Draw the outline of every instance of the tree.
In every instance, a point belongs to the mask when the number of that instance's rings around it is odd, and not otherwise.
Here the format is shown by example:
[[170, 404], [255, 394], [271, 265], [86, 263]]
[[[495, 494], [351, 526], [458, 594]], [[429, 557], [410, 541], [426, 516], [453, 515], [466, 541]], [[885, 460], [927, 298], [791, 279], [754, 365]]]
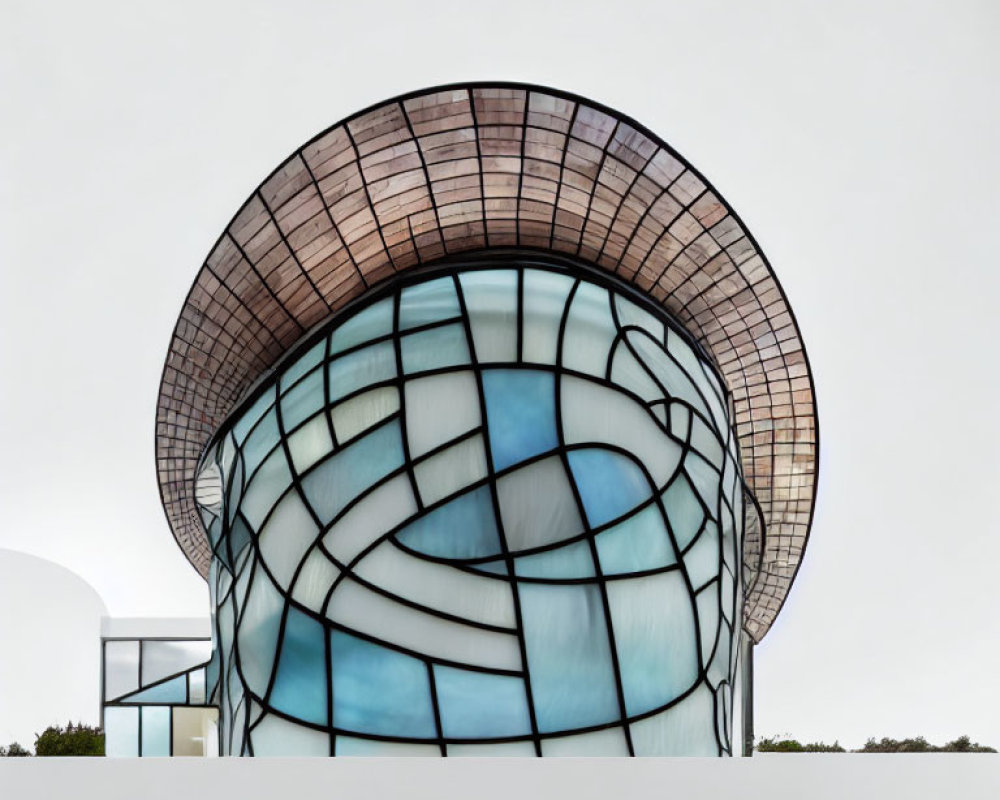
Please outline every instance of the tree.
[[100, 728], [88, 726], [81, 723], [74, 724], [70, 721], [65, 728], [50, 726], [41, 734], [36, 736], [35, 749], [37, 756], [105, 756], [105, 737]]
[[0, 746], [0, 757], [28, 757], [32, 755], [32, 753], [16, 742], [14, 742], [7, 747]]

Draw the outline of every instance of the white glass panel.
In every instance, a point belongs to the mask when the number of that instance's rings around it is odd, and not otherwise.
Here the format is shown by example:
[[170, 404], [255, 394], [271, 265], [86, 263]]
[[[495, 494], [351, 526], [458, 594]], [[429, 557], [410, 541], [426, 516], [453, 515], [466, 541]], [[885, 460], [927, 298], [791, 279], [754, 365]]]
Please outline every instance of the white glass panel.
[[195, 482], [195, 498], [197, 503], [215, 514], [219, 513], [222, 499], [223, 489], [221, 470], [217, 464], [211, 463], [204, 468], [197, 476]]
[[665, 434], [645, 408], [624, 394], [586, 380], [565, 375], [562, 380], [562, 420], [566, 444], [588, 443], [617, 445], [634, 455], [645, 467], [658, 487], [662, 487], [674, 472], [682, 456], [682, 448]]
[[471, 573], [409, 555], [387, 540], [358, 562], [355, 571], [360, 577], [398, 596], [437, 611], [484, 624], [514, 628], [515, 618], [511, 590], [508, 582]]
[[674, 402], [669, 405], [670, 431], [673, 436], [682, 441], [687, 441], [691, 417], [691, 412], [687, 407], [678, 402]]
[[105, 700], [110, 701], [139, 688], [139, 641], [109, 641], [105, 642], [104, 678], [105, 682]]
[[719, 388], [717, 381], [713, 378], [709, 378], [706, 369], [692, 348], [674, 331], [669, 331], [667, 340], [668, 350], [688, 375], [693, 384], [697, 386], [712, 411], [719, 429], [725, 429], [728, 425], [718, 398]]
[[[238, 636], [241, 660], [241, 671], [247, 687], [257, 695], [263, 697], [267, 689], [277, 650], [278, 634], [284, 601], [266, 576], [258, 570], [241, 619]], [[231, 689], [234, 681], [229, 681]]]
[[104, 712], [105, 748], [106, 755], [110, 757], [135, 757], [139, 755], [139, 709], [134, 707], [105, 707]]
[[442, 754], [439, 745], [418, 744], [405, 742], [396, 742], [364, 739], [345, 736], [336, 736], [336, 756], [415, 757], [438, 757]]
[[347, 354], [332, 361], [327, 368], [329, 372], [329, 391], [331, 402], [365, 387], [388, 380], [396, 376], [396, 360], [395, 347], [391, 341], [384, 341]]
[[409, 478], [405, 475], [400, 475], [379, 487], [349, 510], [331, 529], [324, 538], [324, 545], [338, 561], [345, 564], [350, 562], [359, 552], [402, 522], [417, 513], [417, 506], [413, 495]]
[[718, 497], [721, 481], [721, 475], [717, 472], [703, 459], [693, 452], [689, 451], [684, 462], [684, 468], [690, 478], [692, 484], [701, 498], [704, 504], [714, 516], [716, 510]]
[[291, 474], [282, 448], [278, 447], [263, 463], [247, 488], [241, 501], [241, 511], [254, 530], [258, 530], [269, 512], [281, 495], [288, 487], [291, 481]]
[[187, 641], [145, 641], [142, 645], [142, 682], [143, 686], [190, 669], [208, 661], [211, 656], [211, 640], [189, 640]]
[[174, 707], [172, 711], [173, 715], [173, 756], [204, 756], [217, 755], [218, 748], [217, 729], [219, 711], [214, 708], [196, 708]]
[[526, 362], [554, 364], [556, 360], [559, 328], [567, 296], [573, 284], [573, 279], [566, 275], [540, 270], [524, 270], [523, 327], [522, 356]]
[[254, 757], [328, 757], [330, 753], [330, 735], [295, 723], [275, 715], [266, 715], [250, 734]]
[[301, 474], [332, 451], [333, 445], [326, 416], [320, 413], [288, 437], [288, 446], [296, 472]]
[[329, 618], [355, 630], [410, 650], [463, 664], [470, 664], [504, 670], [520, 670], [520, 654], [517, 637], [513, 635], [488, 631], [449, 621], [408, 607], [376, 593], [349, 579], [341, 583], [333, 593], [328, 611]]
[[667, 390], [671, 396], [681, 399], [708, 416], [708, 408], [691, 379], [667, 354], [659, 344], [653, 342], [645, 336], [634, 332], [628, 335], [628, 340], [633, 346], [640, 360], [651, 369], [652, 373]]
[[656, 341], [662, 343], [664, 339], [664, 323], [650, 312], [620, 295], [614, 294], [614, 300], [621, 327], [632, 326], [638, 326], [649, 332]]
[[469, 485], [487, 476], [487, 465], [482, 435], [478, 434], [428, 458], [415, 466], [414, 471], [419, 491], [424, 504], [429, 505], [449, 496]]
[[704, 512], [687, 478], [682, 474], [676, 478], [662, 495], [663, 503], [677, 548], [681, 550], [685, 549], [700, 529], [704, 518]]
[[340, 571], [317, 546], [307, 557], [297, 578], [292, 594], [293, 599], [316, 612], [320, 612], [327, 593]]
[[696, 589], [702, 586], [709, 580], [717, 575], [721, 569], [717, 527], [710, 521], [683, 558], [692, 586]]
[[260, 534], [259, 543], [261, 557], [280, 586], [286, 587], [290, 585], [295, 570], [299, 562], [319, 535], [319, 529], [297, 492], [294, 488], [284, 496], [275, 508]]
[[617, 332], [611, 315], [608, 292], [604, 289], [589, 283], [580, 283], [572, 301], [563, 340], [563, 367], [603, 378], [605, 376], [610, 349]]
[[649, 576], [608, 582], [607, 591], [627, 712], [630, 716], [643, 713], [672, 700], [693, 685], [698, 678], [697, 646], [693, 605], [681, 574], [676, 571]]
[[170, 757], [170, 707], [162, 707], [148, 706], [141, 709], [142, 724], [141, 729], [141, 753], [143, 757]]
[[627, 744], [622, 728], [615, 727], [583, 734], [551, 738], [542, 740], [542, 756], [547, 757], [625, 757], [629, 756]]
[[342, 444], [399, 410], [399, 395], [396, 387], [381, 387], [354, 397], [334, 407], [331, 411], [332, 422], [338, 441]]
[[620, 342], [616, 348], [613, 356], [611, 378], [612, 382], [637, 395], [647, 403], [664, 397], [663, 389], [659, 388], [645, 368], [635, 357], [624, 342]]
[[206, 703], [206, 674], [205, 669], [199, 669], [190, 673], [188, 678], [189, 682], [189, 702], [194, 705]]
[[517, 361], [517, 273], [512, 270], [485, 270], [464, 273], [459, 275], [471, 327], [476, 358], [480, 363]]
[[450, 275], [442, 278], [427, 281], [402, 289], [399, 319], [400, 331], [460, 316], [460, 309], [453, 279]]
[[719, 752], [715, 734], [715, 711], [712, 691], [706, 686], [702, 685], [680, 703], [660, 713], [630, 724], [630, 732], [636, 756], [717, 756]]
[[405, 389], [406, 427], [411, 458], [416, 458], [436, 447], [478, 426], [481, 420], [479, 394], [475, 375], [470, 370], [443, 374], [407, 381]]
[[703, 663], [707, 668], [719, 630], [719, 616], [718, 587], [715, 583], [696, 594], [696, 603], [698, 615]]
[[497, 492], [504, 532], [509, 550], [515, 552], [563, 540], [577, 535], [583, 531], [583, 525], [574, 496], [560, 457], [549, 457], [517, 470], [497, 481]]
[[447, 757], [535, 757], [534, 744], [530, 741], [509, 742], [484, 744], [447, 744]]
[[710, 462], [721, 470], [723, 466], [724, 451], [718, 437], [709, 428], [701, 418], [693, 416], [692, 420], [691, 445]]

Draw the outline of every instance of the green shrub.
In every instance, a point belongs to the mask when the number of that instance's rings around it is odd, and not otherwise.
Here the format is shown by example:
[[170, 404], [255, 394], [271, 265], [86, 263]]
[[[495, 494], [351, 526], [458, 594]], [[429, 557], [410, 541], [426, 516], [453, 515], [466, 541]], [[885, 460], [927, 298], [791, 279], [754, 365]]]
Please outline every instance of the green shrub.
[[75, 725], [70, 721], [65, 728], [50, 726], [41, 734], [36, 736], [35, 749], [37, 756], [105, 756], [105, 737], [100, 728], [88, 726], [81, 723]]

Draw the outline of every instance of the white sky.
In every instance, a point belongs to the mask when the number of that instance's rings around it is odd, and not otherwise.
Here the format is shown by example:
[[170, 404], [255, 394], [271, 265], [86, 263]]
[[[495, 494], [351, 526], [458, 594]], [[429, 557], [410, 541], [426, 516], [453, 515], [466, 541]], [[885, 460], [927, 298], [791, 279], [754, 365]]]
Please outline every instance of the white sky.
[[479, 79], [522, 80], [576, 92], [635, 117], [671, 143], [710, 179], [741, 215], [767, 253], [798, 316], [816, 379], [823, 447], [817, 515], [803, 569], [779, 620], [757, 651], [757, 732], [861, 745], [866, 737], [921, 735], [938, 742], [964, 734], [1000, 748], [1000, 691], [994, 673], [1000, 650], [998, 422], [1000, 272], [993, 243], [1000, 206], [1000, 5], [992, 2], [570, 2], [344, 3], [322, 2], [4, 2], [0, 14], [0, 238], [0, 547], [24, 550], [65, 565], [93, 583], [113, 615], [200, 615], [207, 611], [207, 590], [173, 543], [159, 503], [153, 457], [155, 402], [165, 350], [186, 293], [215, 238], [258, 182], [301, 143], [340, 118], [394, 94], [441, 83]]

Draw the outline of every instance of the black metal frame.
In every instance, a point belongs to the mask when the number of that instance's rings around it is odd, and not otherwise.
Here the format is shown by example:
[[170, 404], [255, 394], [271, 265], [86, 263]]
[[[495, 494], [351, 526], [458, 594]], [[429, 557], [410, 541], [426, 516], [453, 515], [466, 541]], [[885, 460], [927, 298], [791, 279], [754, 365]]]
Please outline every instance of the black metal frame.
[[[720, 701], [721, 684], [717, 688], [708, 684], [707, 672], [721, 640], [723, 624], [727, 629], [731, 649], [727, 683], [730, 693], [736, 655], [735, 650], [742, 603], [738, 592], [734, 592], [728, 621], [720, 614], [712, 654], [706, 659], [701, 652], [701, 636], [698, 628], [696, 595], [714, 583], [720, 606], [722, 602], [722, 578], [717, 577], [698, 587], [692, 586], [682, 558], [699, 540], [709, 521], [714, 519], [721, 526], [726, 512], [742, 532], [743, 517], [748, 513], [747, 494], [739, 468], [738, 448], [731, 426], [720, 435], [714, 422], [691, 405], [675, 398], [671, 400], [685, 406], [692, 419], [696, 416], [717, 436], [725, 458], [735, 458], [735, 475], [744, 490], [739, 492], [742, 508], [732, 508], [720, 488], [714, 510], [699, 498], [704, 514], [701, 528], [684, 550], [679, 549], [670, 527], [669, 517], [659, 495], [683, 469], [684, 460], [690, 452], [698, 453], [691, 443], [692, 422], [688, 423], [686, 439], [682, 441], [671, 434], [667, 423], [666, 431], [683, 449], [680, 466], [665, 484], [659, 487], [642, 465], [635, 462], [642, 470], [653, 491], [652, 499], [624, 515], [597, 528], [589, 527], [580, 494], [574, 481], [570, 481], [576, 505], [585, 528], [579, 539], [588, 541], [596, 572], [594, 579], [573, 579], [563, 582], [596, 583], [600, 591], [621, 718], [603, 724], [554, 733], [539, 731], [533, 707], [527, 653], [522, 629], [518, 585], [532, 580], [513, 576], [513, 556], [506, 544], [497, 496], [497, 478], [533, 462], [557, 455], [569, 474], [569, 452], [592, 445], [587, 443], [572, 445], [563, 440], [560, 420], [559, 381], [554, 382], [556, 389], [555, 408], [559, 441], [555, 451], [546, 451], [505, 470], [494, 470], [486, 424], [486, 401], [482, 383], [483, 366], [515, 366], [519, 369], [544, 371], [557, 375], [573, 375], [628, 395], [649, 408], [649, 403], [611, 380], [611, 362], [619, 345], [624, 345], [643, 363], [625, 335], [633, 330], [643, 333], [640, 329], [621, 324], [613, 301], [610, 305], [618, 335], [609, 353], [606, 374], [601, 378], [567, 369], [562, 363], [562, 348], [570, 307], [581, 280], [598, 285], [625, 297], [651, 313], [692, 349], [702, 363], [710, 367], [719, 390], [715, 398], [725, 414], [729, 414], [728, 390], [708, 356], [687, 331], [644, 295], [618, 280], [577, 260], [521, 248], [489, 251], [444, 259], [403, 274], [390, 284], [370, 291], [303, 336], [274, 367], [262, 376], [208, 444], [201, 459], [202, 466], [217, 459], [234, 423], [267, 391], [276, 391], [275, 409], [280, 441], [261, 457], [249, 475], [242, 475], [242, 447], [267, 415], [263, 414], [248, 431], [237, 449], [234, 465], [227, 473], [223, 497], [231, 498], [237, 476], [243, 487], [249, 485], [260, 466], [281, 446], [289, 468], [292, 484], [274, 500], [259, 528], [263, 529], [278, 503], [289, 492], [297, 492], [319, 531], [314, 543], [300, 559], [288, 587], [283, 587], [275, 580], [261, 554], [253, 526], [243, 517], [242, 521], [249, 533], [249, 546], [238, 553], [232, 551], [229, 514], [220, 512], [215, 521], [206, 513], [205, 524], [210, 533], [217, 569], [211, 588], [220, 612], [216, 614], [217, 641], [223, 649], [221, 653], [220, 684], [216, 695], [225, 718], [226, 707], [221, 693], [229, 691], [227, 673], [234, 669], [243, 690], [247, 691], [240, 664], [238, 631], [243, 619], [243, 610], [238, 607], [234, 591], [236, 583], [248, 568], [246, 597], [257, 579], [258, 568], [283, 596], [284, 604], [268, 686], [263, 697], [252, 697], [267, 713], [289, 719], [300, 725], [330, 734], [330, 754], [334, 756], [336, 735], [342, 734], [354, 737], [390, 741], [407, 741], [438, 745], [443, 756], [449, 743], [484, 743], [526, 740], [523, 736], [474, 739], [446, 739], [442, 733], [433, 674], [432, 664], [453, 665], [472, 671], [478, 670], [474, 665], [458, 664], [415, 652], [394, 644], [366, 636], [363, 632], [345, 628], [324, 616], [334, 589], [346, 574], [368, 589], [392, 598], [394, 602], [412, 606], [444, 618], [449, 615], [418, 605], [364, 580], [352, 572], [354, 566], [372, 549], [386, 540], [393, 540], [397, 546], [403, 546], [393, 537], [398, 528], [413, 521], [409, 519], [380, 537], [346, 564], [340, 563], [323, 545], [321, 540], [330, 528], [357, 503], [378, 487], [400, 475], [408, 475], [418, 506], [418, 516], [453, 499], [449, 496], [425, 508], [415, 479], [414, 466], [464, 439], [481, 434], [486, 449], [487, 477], [462, 487], [460, 494], [482, 486], [489, 486], [507, 570], [507, 576], [493, 576], [510, 583], [515, 607], [518, 642], [524, 670], [515, 672], [478, 668], [491, 673], [516, 675], [524, 678], [532, 731], [530, 738], [536, 754], [541, 756], [543, 739], [621, 726], [630, 754], [635, 754], [629, 734], [629, 724], [654, 715], [681, 702], [702, 685], [709, 685], [715, 707]], [[324, 371], [324, 398], [322, 410], [326, 417], [337, 452], [380, 427], [398, 421], [403, 428], [402, 443], [406, 449], [405, 419], [401, 346], [402, 333], [399, 328], [400, 295], [403, 288], [441, 276], [452, 276], [460, 307], [460, 316], [406, 329], [408, 334], [459, 322], [463, 324], [470, 357], [469, 363], [453, 367], [439, 367], [424, 375], [471, 369], [476, 375], [481, 421], [478, 427], [425, 453], [415, 463], [404, 449], [404, 466], [387, 474], [344, 507], [332, 521], [324, 523], [309, 503], [302, 487], [303, 477], [319, 465], [314, 465], [299, 475], [288, 448], [288, 439], [299, 427], [285, 429], [280, 399], [319, 369]], [[274, 685], [289, 607], [294, 608], [316, 620], [330, 630], [347, 630], [355, 637], [376, 641], [381, 645], [422, 659], [427, 665], [430, 689], [437, 728], [437, 739], [407, 739], [339, 729], [333, 724], [332, 691], [327, 691], [327, 725], [318, 725], [295, 718], [270, 707], [268, 700]], [[638, 576], [645, 573], [633, 573], [620, 576], [606, 576], [602, 574], [594, 536], [602, 530], [617, 524], [648, 507], [649, 503], [659, 504], [677, 560], [675, 564], [660, 571], [681, 570], [695, 614], [698, 678], [686, 691], [661, 707], [631, 716], [626, 713], [624, 691], [617, 660], [612, 619], [605, 581]], [[340, 323], [358, 311], [388, 297], [393, 297], [393, 324], [391, 334], [366, 340], [363, 344], [337, 353], [337, 358], [381, 341], [392, 342], [396, 360], [395, 378], [365, 385], [350, 393], [331, 399], [328, 368], [331, 358], [329, 334]], [[516, 269], [518, 277], [518, 324], [517, 361], [484, 365], [474, 353], [474, 341], [461, 284], [457, 278], [458, 274], [481, 269]], [[570, 275], [575, 281], [565, 301], [559, 329], [557, 358], [554, 365], [526, 363], [521, 359], [524, 269], [550, 270]], [[337, 442], [329, 412], [336, 405], [380, 386], [395, 386], [401, 399], [399, 410], [348, 441]], [[342, 570], [342, 574], [328, 590], [323, 607], [324, 614], [319, 616], [292, 598], [291, 589], [313, 548], [320, 548], [329, 560]], [[250, 719], [249, 707], [250, 697], [244, 696], [224, 723], [220, 717], [220, 737], [228, 734], [229, 742], [223, 742], [222, 752], [228, 752], [235, 746], [253, 755], [252, 730], [264, 717], [263, 713], [254, 720]], [[306, 371], [287, 386], [279, 385], [280, 374], [299, 357], [317, 345], [325, 335], [327, 339], [324, 355], [318, 366]], [[726, 721], [724, 731], [716, 731], [719, 754], [730, 753], [732, 736], [730, 715], [727, 710], [723, 715]], [[231, 601], [233, 614], [233, 632], [222, 630], [222, 606]], [[735, 543], [737, 551], [733, 561], [732, 580], [739, 586], [741, 577], [737, 568], [740, 532]], [[438, 559], [456, 567], [473, 571], [477, 559], [469, 559], [463, 564], [450, 560]], [[725, 569], [722, 551], [724, 538], [720, 529], [719, 538], [720, 577]], [[566, 539], [547, 546], [535, 548], [529, 552], [540, 552], [565, 545]], [[242, 719], [240, 740], [233, 742], [234, 726], [238, 719]], [[332, 666], [328, 634], [326, 645], [327, 673], [329, 677]], [[712, 406], [699, 387], [700, 382], [691, 378], [707, 409]], [[665, 396], [670, 398], [670, 393], [646, 367], [652, 379], [658, 383]], [[463, 619], [464, 624], [488, 629], [492, 626]], [[706, 464], [718, 474], [721, 487], [722, 472], [705, 459]], [[744, 569], [754, 573], [757, 566], [744, 563]], [[434, 562], [433, 557], [408, 551]], [[675, 360], [676, 366], [686, 373], [685, 367]], [[543, 579], [547, 583], [559, 583], [559, 580]], [[299, 425], [306, 425], [312, 415]], [[605, 443], [602, 447], [612, 449]]]

